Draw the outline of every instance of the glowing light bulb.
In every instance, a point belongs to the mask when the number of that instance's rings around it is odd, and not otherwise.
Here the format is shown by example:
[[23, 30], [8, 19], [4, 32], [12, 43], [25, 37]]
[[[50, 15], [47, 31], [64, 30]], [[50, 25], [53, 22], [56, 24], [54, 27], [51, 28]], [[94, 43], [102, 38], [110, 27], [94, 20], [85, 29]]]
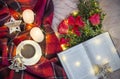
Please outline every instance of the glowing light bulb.
[[75, 61], [75, 66], [79, 67], [81, 63], [78, 61], [76, 63]]
[[57, 32], [55, 32], [55, 34], [59, 39], [59, 33]]
[[101, 60], [101, 56], [97, 55], [99, 56], [96, 56], [97, 61], [98, 60]]
[[31, 9], [28, 9], [24, 10], [22, 14], [24, 22], [30, 24], [34, 22], [34, 13]]
[[66, 61], [67, 57], [66, 59], [66, 56], [62, 56], [62, 60], [65, 61]]
[[94, 41], [96, 45], [97, 45], [101, 44], [101, 40], [99, 39], [95, 39], [95, 41]]
[[40, 29], [39, 27], [33, 27], [30, 32], [30, 35], [34, 41], [38, 42], [42, 42], [44, 39], [44, 35]]
[[109, 63], [109, 61], [106, 57], [104, 60], [103, 58], [103, 64]]
[[73, 13], [73, 16], [77, 16], [79, 12], [78, 11], [78, 10], [74, 11], [73, 11], [72, 15]]
[[68, 49], [67, 48], [65, 44], [61, 44], [62, 49], [64, 50]]

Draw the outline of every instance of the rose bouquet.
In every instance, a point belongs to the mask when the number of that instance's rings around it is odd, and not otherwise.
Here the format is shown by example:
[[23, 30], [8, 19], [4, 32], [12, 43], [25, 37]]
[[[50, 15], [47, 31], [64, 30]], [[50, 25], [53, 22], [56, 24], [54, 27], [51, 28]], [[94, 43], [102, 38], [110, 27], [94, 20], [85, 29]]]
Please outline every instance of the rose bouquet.
[[81, 2], [78, 5], [78, 11], [75, 11], [72, 13], [59, 24], [58, 29], [59, 36], [61, 45], [63, 49], [63, 50], [67, 48], [71, 47], [78, 44], [91, 38], [96, 36], [97, 35], [101, 34], [103, 32], [102, 27], [102, 22], [104, 18], [105, 14], [103, 13], [101, 8], [99, 6], [99, 2], [96, 0], [78, 0]]

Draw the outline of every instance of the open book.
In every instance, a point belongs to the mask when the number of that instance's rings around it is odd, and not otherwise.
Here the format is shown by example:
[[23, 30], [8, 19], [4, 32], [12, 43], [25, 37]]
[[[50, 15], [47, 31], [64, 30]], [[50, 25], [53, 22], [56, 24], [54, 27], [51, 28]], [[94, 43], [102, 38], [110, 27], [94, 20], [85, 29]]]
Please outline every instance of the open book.
[[94, 74], [94, 71], [93, 66], [96, 65], [103, 65], [107, 63], [108, 63], [112, 70], [112, 71], [116, 71], [116, 70], [120, 69], [120, 58], [118, 54], [110, 37], [108, 32], [106, 32], [104, 33], [99, 35], [91, 39], [80, 44], [73, 47], [58, 54], [58, 56], [62, 64], [69, 79], [95, 79], [99, 78]]

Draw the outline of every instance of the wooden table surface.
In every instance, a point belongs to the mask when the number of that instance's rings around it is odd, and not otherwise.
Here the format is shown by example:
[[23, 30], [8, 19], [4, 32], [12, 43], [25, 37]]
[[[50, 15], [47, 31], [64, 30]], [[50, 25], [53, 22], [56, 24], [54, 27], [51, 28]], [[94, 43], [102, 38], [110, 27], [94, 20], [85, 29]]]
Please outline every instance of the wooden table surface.
[[120, 0], [98, 0], [100, 1], [100, 5], [102, 9], [103, 9], [106, 14], [106, 16], [103, 23], [103, 28], [104, 30], [109, 32], [114, 42], [115, 46], [119, 53], [120, 53]]
[[[100, 5], [102, 9], [103, 9], [106, 14], [105, 20], [104, 20], [103, 24], [103, 28], [104, 30], [109, 32], [112, 38], [116, 48], [118, 50], [118, 54], [120, 54], [120, 0], [100, 0]], [[120, 79], [120, 70], [116, 70], [118, 71], [114, 72], [111, 74], [109, 79]]]

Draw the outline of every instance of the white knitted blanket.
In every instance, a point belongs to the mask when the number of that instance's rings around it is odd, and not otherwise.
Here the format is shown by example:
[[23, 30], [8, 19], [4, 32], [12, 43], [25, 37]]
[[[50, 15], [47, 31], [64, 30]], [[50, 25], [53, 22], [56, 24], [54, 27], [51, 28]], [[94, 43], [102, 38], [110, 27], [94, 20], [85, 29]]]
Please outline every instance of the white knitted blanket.
[[77, 1], [79, 0], [53, 0], [54, 6], [54, 16], [53, 20], [52, 27], [55, 32], [57, 32], [57, 28], [60, 22], [69, 15], [72, 11], [77, 10]]

